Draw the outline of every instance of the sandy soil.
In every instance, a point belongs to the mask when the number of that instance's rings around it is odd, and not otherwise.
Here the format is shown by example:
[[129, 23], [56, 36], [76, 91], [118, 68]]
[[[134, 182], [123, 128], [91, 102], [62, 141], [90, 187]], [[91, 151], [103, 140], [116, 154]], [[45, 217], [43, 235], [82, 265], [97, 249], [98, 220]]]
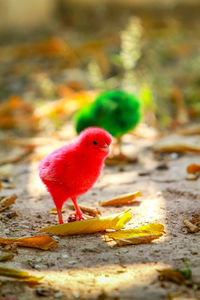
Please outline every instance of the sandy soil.
[[[57, 247], [47, 251], [28, 248], [18, 248], [12, 261], [0, 263], [0, 265], [29, 271], [37, 275], [45, 275], [40, 286], [32, 288], [21, 282], [1, 277], [1, 287], [0, 294], [3, 299], [13, 295], [19, 300], [36, 299], [115, 299], [153, 300], [168, 299], [200, 299], [200, 292], [197, 288], [200, 284], [200, 232], [193, 234], [189, 233], [182, 223], [183, 219], [190, 219], [193, 214], [200, 213], [200, 189], [199, 180], [193, 181], [186, 180], [186, 166], [193, 162], [199, 163], [199, 155], [184, 155], [180, 156], [168, 155], [163, 158], [168, 166], [164, 171], [155, 168], [163, 162], [154, 156], [151, 149], [152, 140], [137, 138], [132, 135], [127, 135], [124, 139], [124, 151], [130, 155], [138, 155], [138, 163], [120, 166], [106, 166], [101, 177], [92, 189], [79, 199], [79, 203], [99, 208], [98, 201], [107, 200], [115, 196], [140, 190], [143, 194], [138, 205], [131, 206], [132, 218], [132, 226], [136, 227], [153, 222], [162, 223], [165, 227], [165, 234], [159, 239], [149, 244], [118, 247], [112, 246], [105, 242], [103, 234], [91, 234], [57, 238], [59, 243]], [[37, 170], [38, 162], [26, 159], [12, 166], [12, 179], [15, 187], [11, 189], [4, 185], [1, 194], [5, 195], [16, 193], [18, 198], [13, 206], [0, 214], [0, 229], [2, 237], [30, 236], [35, 235], [40, 228], [57, 223], [57, 216], [48, 214], [49, 209], [53, 207], [52, 201], [39, 179]], [[180, 285], [165, 281], [159, 281], [157, 270], [168, 267], [177, 268], [183, 268], [185, 257], [192, 269], [193, 286]], [[129, 206], [100, 209], [103, 215], [125, 211]], [[51, 151], [57, 146], [52, 138], [52, 143], [35, 148], [38, 153]], [[10, 219], [7, 215], [8, 211], [15, 211], [18, 215]], [[151, 171], [144, 176], [139, 176], [142, 171]], [[64, 213], [64, 220], [67, 221], [69, 210]], [[59, 141], [60, 145], [67, 141]], [[69, 141], [74, 137], [69, 135]]]

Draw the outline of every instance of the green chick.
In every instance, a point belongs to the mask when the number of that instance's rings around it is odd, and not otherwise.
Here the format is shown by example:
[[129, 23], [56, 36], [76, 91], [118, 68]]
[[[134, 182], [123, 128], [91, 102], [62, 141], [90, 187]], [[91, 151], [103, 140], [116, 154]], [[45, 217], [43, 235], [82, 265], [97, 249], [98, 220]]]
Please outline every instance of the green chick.
[[117, 139], [119, 147], [120, 148], [122, 136], [129, 131], [135, 128], [139, 122], [141, 117], [140, 108], [140, 102], [138, 98], [134, 95], [120, 90], [114, 91], [107, 91], [100, 94], [93, 103], [86, 106], [82, 108], [76, 113], [75, 118], [75, 128], [77, 133], [79, 133], [83, 130], [88, 127], [94, 126], [103, 128], [108, 131], [111, 135]]

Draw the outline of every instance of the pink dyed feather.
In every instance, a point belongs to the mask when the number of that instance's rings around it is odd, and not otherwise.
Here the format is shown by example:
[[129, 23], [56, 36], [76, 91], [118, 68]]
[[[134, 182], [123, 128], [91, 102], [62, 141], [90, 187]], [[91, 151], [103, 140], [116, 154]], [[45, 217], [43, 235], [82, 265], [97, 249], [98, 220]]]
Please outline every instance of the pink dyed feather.
[[39, 174], [41, 179], [46, 186], [58, 210], [62, 208], [64, 202], [70, 198], [74, 198], [86, 192], [91, 188], [98, 178], [104, 165], [104, 161], [109, 153], [108, 147], [112, 140], [111, 135], [103, 129], [90, 127], [84, 130], [79, 136], [74, 143], [71, 143], [58, 149], [51, 153], [42, 160], [39, 165]]

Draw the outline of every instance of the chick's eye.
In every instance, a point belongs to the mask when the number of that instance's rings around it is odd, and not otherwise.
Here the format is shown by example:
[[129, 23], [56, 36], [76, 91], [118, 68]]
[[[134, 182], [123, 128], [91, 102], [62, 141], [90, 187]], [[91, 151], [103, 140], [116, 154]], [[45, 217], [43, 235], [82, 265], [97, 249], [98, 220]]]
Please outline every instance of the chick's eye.
[[99, 143], [97, 141], [93, 141], [93, 144], [96, 145]]

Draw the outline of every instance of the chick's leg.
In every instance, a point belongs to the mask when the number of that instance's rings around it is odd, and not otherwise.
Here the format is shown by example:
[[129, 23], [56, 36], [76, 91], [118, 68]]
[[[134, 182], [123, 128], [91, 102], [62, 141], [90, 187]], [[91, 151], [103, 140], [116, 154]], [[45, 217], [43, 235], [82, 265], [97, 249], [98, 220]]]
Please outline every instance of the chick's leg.
[[87, 219], [86, 218], [83, 214], [77, 203], [76, 197], [72, 197], [71, 199], [72, 199], [75, 209], [76, 217], [76, 221], [83, 220]]
[[50, 182], [45, 182], [46, 186], [47, 186], [47, 190], [48, 190], [53, 200], [57, 210], [58, 218], [58, 222], [59, 224], [63, 224], [62, 209], [62, 207], [64, 203], [68, 198], [65, 188], [63, 185], [60, 185], [56, 183]]
[[58, 208], [57, 206], [58, 221], [59, 224], [63, 224], [62, 210], [62, 208]]

